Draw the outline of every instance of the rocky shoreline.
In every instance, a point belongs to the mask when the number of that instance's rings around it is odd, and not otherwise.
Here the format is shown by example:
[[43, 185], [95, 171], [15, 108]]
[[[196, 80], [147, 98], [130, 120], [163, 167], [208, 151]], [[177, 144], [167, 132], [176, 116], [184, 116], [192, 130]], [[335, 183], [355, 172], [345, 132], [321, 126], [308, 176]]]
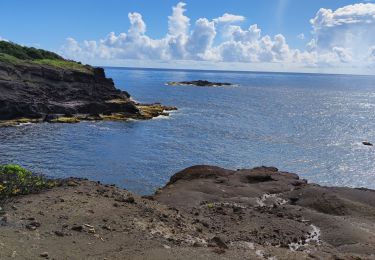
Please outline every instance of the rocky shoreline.
[[[149, 119], [162, 115], [168, 115], [168, 111], [177, 109], [174, 107], [170, 107], [159, 104], [140, 104], [133, 101], [128, 93], [120, 90], [115, 87], [113, 80], [106, 77], [104, 69], [87, 66], [83, 66], [84, 70], [69, 69], [48, 65], [31, 63], [27, 61], [5, 62], [0, 60], [0, 126], [11, 126], [28, 123], [50, 122], [55, 123], [75, 123], [86, 120], [106, 120]], [[72, 63], [81, 66], [71, 61], [59, 60], [59, 62]]]
[[135, 114], [123, 112], [118, 112], [102, 114], [49, 114], [44, 116], [40, 118], [25, 118], [25, 117], [9, 120], [0, 120], [0, 127], [10, 127], [38, 123], [69, 123], [67, 124], [78, 123], [84, 121], [116, 121], [139, 120], [147, 120], [161, 116], [169, 116], [171, 111], [177, 110], [177, 108], [172, 106], [165, 106], [158, 103], [152, 104], [142, 104], [134, 102], [138, 110]]
[[375, 191], [367, 189], [328, 187], [311, 184], [292, 173], [283, 172], [273, 167], [263, 167], [233, 171], [211, 166], [194, 166], [173, 175], [167, 185], [157, 191], [154, 195], [141, 197], [114, 186], [78, 179], [66, 179], [62, 185], [42, 193], [20, 197], [5, 207], [6, 214], [0, 218], [0, 259], [36, 259], [40, 258], [59, 259], [375, 259]]

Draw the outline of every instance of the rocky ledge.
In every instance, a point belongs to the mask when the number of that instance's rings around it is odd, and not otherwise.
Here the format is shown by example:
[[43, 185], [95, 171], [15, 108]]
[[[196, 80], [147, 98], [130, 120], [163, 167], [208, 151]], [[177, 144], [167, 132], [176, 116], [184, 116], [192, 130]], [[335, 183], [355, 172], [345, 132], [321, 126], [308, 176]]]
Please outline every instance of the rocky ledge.
[[72, 179], [66, 180], [62, 186], [40, 194], [21, 197], [6, 206], [6, 213], [0, 221], [0, 258], [35, 259], [39, 257], [54, 259], [317, 259], [375, 259], [375, 190], [329, 187], [311, 184], [292, 173], [282, 172], [272, 167], [264, 167], [234, 171], [211, 166], [195, 166], [176, 173], [164, 188], [158, 190], [154, 196], [140, 197], [122, 189], [85, 180]]
[[84, 71], [75, 70], [28, 62], [9, 63], [0, 60], [0, 126], [6, 126], [32, 122], [50, 122], [73, 123], [83, 120], [115, 120], [138, 119], [148, 119], [160, 115], [167, 115], [167, 110], [174, 110], [177, 108], [163, 106], [159, 104], [144, 105], [134, 102], [127, 92], [116, 89], [112, 79], [107, 78], [103, 69], [86, 66]]
[[212, 82], [205, 80], [199, 80], [195, 81], [191, 81], [173, 82], [167, 82], [166, 84], [169, 86], [190, 86], [207, 87], [216, 87], [225, 86], [229, 86], [233, 85], [230, 83], [216, 82]]

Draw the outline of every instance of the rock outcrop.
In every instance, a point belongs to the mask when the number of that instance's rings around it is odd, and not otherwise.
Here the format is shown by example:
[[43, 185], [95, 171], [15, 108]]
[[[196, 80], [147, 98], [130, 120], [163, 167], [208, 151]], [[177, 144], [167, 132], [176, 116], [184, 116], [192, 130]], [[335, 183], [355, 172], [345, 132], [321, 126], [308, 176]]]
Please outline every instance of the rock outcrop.
[[[130, 96], [127, 92], [116, 89], [112, 79], [106, 78], [103, 68], [92, 68], [87, 72], [65, 69], [46, 65], [30, 64], [13, 64], [0, 61], [0, 120], [18, 120], [22, 119], [26, 122], [28, 119], [35, 120], [57, 121], [59, 117], [61, 122], [74, 122], [86, 119], [96, 120], [105, 119], [122, 119], [131, 118], [148, 119], [149, 117], [143, 113], [140, 105], [131, 100]], [[170, 110], [175, 108], [153, 104], [155, 109], [153, 115], [163, 114], [164, 110]]]
[[219, 82], [212, 82], [205, 80], [199, 80], [195, 81], [191, 81], [173, 82], [167, 82], [167, 85], [170, 86], [189, 86], [206, 87], [216, 87], [225, 86], [229, 86], [233, 85], [231, 83]]
[[[301, 180], [298, 175], [280, 171], [273, 167], [263, 167], [233, 171], [211, 166], [196, 166], [184, 170], [174, 175], [168, 184], [153, 197], [158, 202], [175, 208], [191, 216], [196, 216], [196, 220], [208, 229], [212, 234], [221, 233], [226, 244], [235, 247], [245, 243], [251, 243], [264, 246], [262, 254], [270, 257], [274, 256], [278, 259], [293, 259], [291, 251], [299, 254], [300, 259], [312, 258], [319, 259], [375, 259], [375, 191], [367, 189], [361, 189], [330, 187], [325, 187], [314, 184], [308, 184], [306, 180]], [[286, 253], [281, 254], [276, 252], [284, 248]]]
[[[64, 180], [60, 186], [44, 192], [15, 198], [17, 200], [5, 206], [5, 215], [0, 216], [0, 259], [35, 259], [43, 254], [55, 259], [232, 259], [270, 259], [289, 260], [312, 259], [375, 259], [375, 190], [329, 187], [311, 184], [292, 173], [282, 172], [273, 167], [263, 167], [233, 171], [211, 166], [194, 166], [175, 174], [164, 188], [158, 190], [154, 196], [141, 197], [116, 187], [79, 179]], [[28, 243], [19, 243], [22, 239]]]
[[44, 115], [53, 114], [97, 114], [105, 112], [113, 112], [128, 111], [132, 113], [138, 112], [137, 108], [130, 102], [119, 105], [106, 102], [113, 99], [121, 99], [125, 101], [129, 98], [128, 94], [115, 89], [112, 80], [105, 78], [103, 69], [98, 68], [93, 70], [92, 74], [75, 71], [68, 71], [40, 65], [17, 66], [4, 63], [0, 63], [0, 120], [8, 120], [21, 117], [34, 118], [39, 118]]

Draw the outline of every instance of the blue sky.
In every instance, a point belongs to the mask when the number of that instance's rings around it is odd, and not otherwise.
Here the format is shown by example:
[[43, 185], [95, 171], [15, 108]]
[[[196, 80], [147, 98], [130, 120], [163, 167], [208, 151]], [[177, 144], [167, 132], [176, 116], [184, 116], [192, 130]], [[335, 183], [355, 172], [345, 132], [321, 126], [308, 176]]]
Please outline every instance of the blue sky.
[[[0, 4], [0, 37], [22, 44], [36, 46], [60, 52], [66, 42], [67, 37], [74, 40], [81, 47], [84, 41], [96, 41], [105, 40], [109, 32], [114, 32], [117, 37], [121, 33], [127, 33], [131, 25], [127, 14], [135, 12], [140, 14], [142, 21], [146, 24], [147, 32], [140, 32], [141, 36], [146, 35], [151, 39], [159, 40], [165, 38], [168, 33], [168, 18], [172, 13], [172, 8], [178, 5], [179, 1], [165, 0], [78, 0], [51, 1], [47, 0], [2, 0]], [[229, 24], [239, 26], [245, 31], [255, 23], [261, 31], [261, 37], [269, 35], [273, 42], [275, 35], [281, 34], [285, 39], [286, 43], [291, 50], [305, 51], [308, 43], [317, 35], [312, 34], [313, 29], [310, 19], [314, 18], [321, 8], [335, 10], [347, 6], [351, 6], [362, 1], [334, 0], [233, 0], [229, 1], [219, 0], [186, 0], [183, 15], [190, 19], [190, 26], [186, 33], [186, 49], [190, 36], [194, 31], [195, 22], [200, 18], [204, 18], [210, 22], [226, 13], [244, 18]], [[82, 55], [71, 53], [71, 57], [78, 57], [90, 63], [112, 65], [111, 60], [116, 60], [113, 64], [132, 66], [131, 60], [142, 60], [139, 64], [156, 66], [160, 59], [164, 65], [172, 61], [180, 61], [189, 60], [199, 63], [202, 67], [210, 66], [210, 62], [220, 61], [224, 64], [232, 62], [244, 63], [244, 69], [251, 68], [249, 64], [266, 63], [258, 58], [249, 58], [253, 51], [250, 47], [246, 47], [245, 58], [234, 58], [233, 54], [228, 54], [226, 58], [216, 50], [214, 58], [211, 50], [226, 41], [233, 41], [233, 39], [225, 39], [224, 25], [215, 23], [215, 37], [209, 47], [198, 50], [206, 52], [203, 59], [202, 54], [198, 58], [189, 53], [178, 56], [168, 55], [164, 57], [160, 54], [149, 53], [134, 56], [125, 55], [122, 50], [120, 55], [111, 51], [112, 56], [99, 54], [89, 57], [82, 52], [86, 51], [81, 49]], [[338, 46], [334, 54], [344, 58], [344, 54], [350, 53], [355, 46]], [[286, 61], [275, 56], [271, 58], [266, 62], [272, 63]], [[139, 41], [135, 41], [131, 48], [146, 49]], [[353, 8], [349, 15], [356, 16], [360, 10]], [[368, 46], [369, 50], [374, 42], [370, 38]], [[329, 45], [331, 51], [337, 46]], [[69, 56], [67, 49], [64, 55]], [[358, 61], [354, 67], [358, 67]], [[336, 30], [341, 30], [342, 26]]]
[[[61, 1], [39, 0], [2, 0], [0, 4], [1, 15], [0, 20], [0, 35], [5, 38], [28, 45], [37, 44], [44, 48], [55, 49], [59, 48], [67, 37], [72, 37], [79, 40], [103, 38], [110, 31], [121, 32], [128, 30], [129, 24], [127, 16], [129, 12], [137, 12], [141, 13], [148, 27], [148, 34], [154, 38], [163, 37], [167, 31], [167, 18], [171, 13], [171, 8], [179, 1], [163, 0], [108, 0], [67, 0]], [[297, 47], [304, 45], [303, 41], [297, 39], [297, 35], [301, 33], [308, 35], [311, 30], [310, 20], [321, 7], [335, 9], [348, 4], [352, 4], [361, 1], [331, 0], [234, 0], [229, 1], [221, 0], [192, 0], [184, 1], [187, 5], [187, 15], [193, 20], [203, 17], [212, 18], [218, 17], [225, 13], [231, 13], [247, 17], [245, 24], [258, 24], [266, 34], [272, 34], [282, 33], [289, 39], [290, 45]]]

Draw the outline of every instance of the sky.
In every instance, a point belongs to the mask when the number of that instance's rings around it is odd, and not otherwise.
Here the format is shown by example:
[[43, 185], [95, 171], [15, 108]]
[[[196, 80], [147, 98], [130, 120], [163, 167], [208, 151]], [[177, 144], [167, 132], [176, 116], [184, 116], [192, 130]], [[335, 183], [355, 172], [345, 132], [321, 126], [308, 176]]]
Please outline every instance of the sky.
[[165, 0], [69, 0], [60, 1], [40, 0], [1, 0], [0, 5], [0, 38], [21, 44], [55, 51], [67, 58], [81, 61], [92, 65], [109, 66], [212, 69], [262, 71], [313, 72], [367, 74], [375, 74], [375, 3], [369, 0], [360, 1], [338, 0], [203, 0], [187, 0], [183, 1]]

